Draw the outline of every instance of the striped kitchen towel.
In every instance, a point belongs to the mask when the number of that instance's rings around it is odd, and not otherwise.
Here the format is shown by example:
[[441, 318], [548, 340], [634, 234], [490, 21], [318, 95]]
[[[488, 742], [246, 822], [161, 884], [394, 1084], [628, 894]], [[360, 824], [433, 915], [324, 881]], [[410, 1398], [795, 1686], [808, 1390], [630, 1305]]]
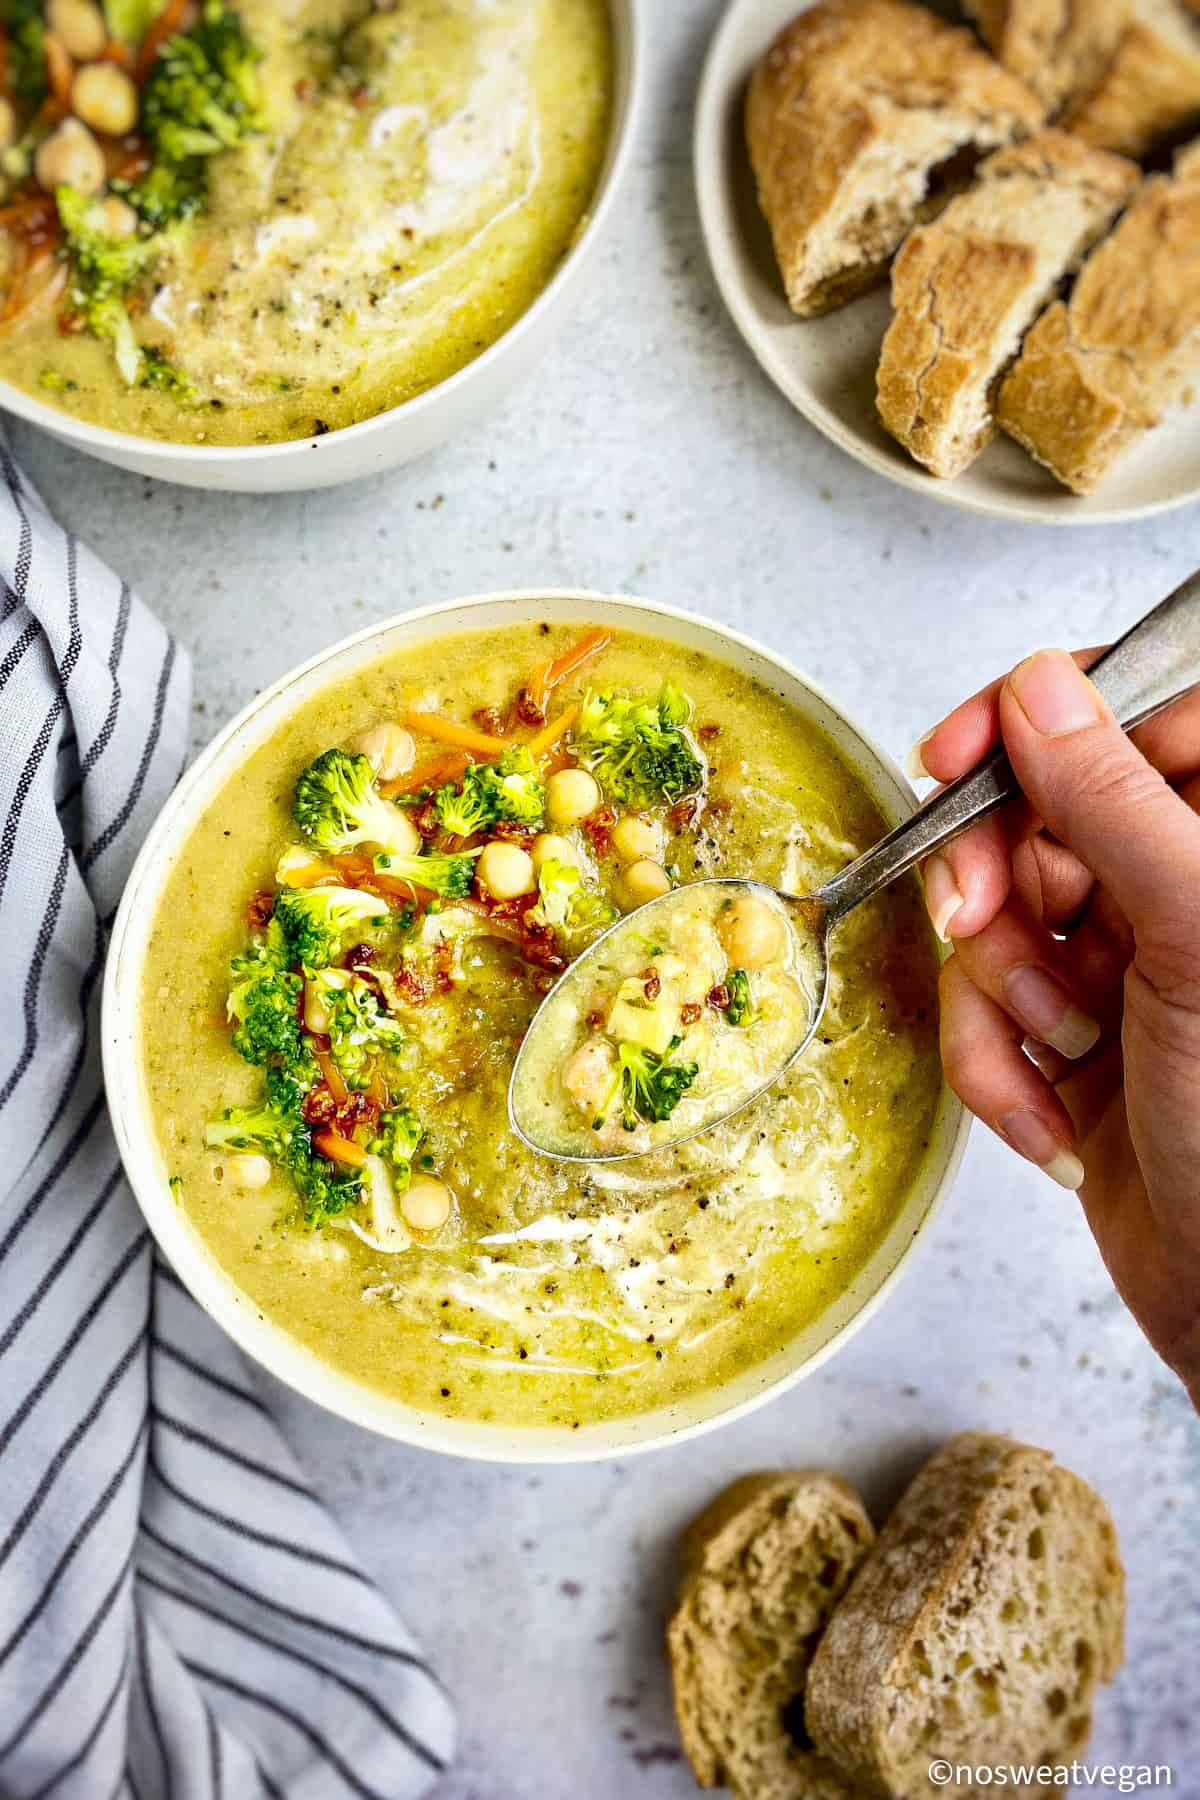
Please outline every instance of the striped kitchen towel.
[[98, 1001], [105, 942], [133, 852], [178, 777], [185, 754], [189, 684], [185, 660], [157, 622], [109, 571], [55, 524], [0, 444], [0, 1299], [0, 1797], [59, 1796], [63, 1800], [239, 1800], [417, 1796], [431, 1785], [450, 1755], [454, 1725], [446, 1697], [414, 1643], [360, 1569], [288, 1451], [239, 1356], [158, 1259], [122, 1174], [105, 1112], [98, 1048]]

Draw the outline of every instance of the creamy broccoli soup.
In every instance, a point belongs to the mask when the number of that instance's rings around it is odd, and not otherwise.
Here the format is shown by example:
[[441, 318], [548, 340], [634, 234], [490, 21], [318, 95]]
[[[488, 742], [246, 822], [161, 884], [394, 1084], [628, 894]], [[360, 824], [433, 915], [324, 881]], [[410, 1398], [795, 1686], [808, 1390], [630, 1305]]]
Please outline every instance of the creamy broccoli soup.
[[674, 1147], [654, 1148], [654, 1131], [764, 1030], [798, 978], [771, 911], [697, 909], [683, 935], [625, 952], [542, 1076], [566, 1114], [645, 1151], [618, 1163], [560, 1163], [531, 1151], [508, 1127], [505, 1091], [532, 1013], [581, 950], [644, 900], [709, 876], [741, 874], [807, 893], [883, 832], [877, 807], [826, 740], [773, 692], [710, 657], [635, 635], [546, 624], [459, 634], [395, 654], [310, 700], [233, 775], [172, 868], [153, 925], [143, 987], [143, 1061], [167, 1183], [237, 1287], [293, 1336], [350, 1377], [436, 1413], [520, 1425], [576, 1424], [646, 1410], [720, 1383], [778, 1349], [843, 1293], [887, 1231], [920, 1168], [941, 1088], [936, 1039], [936, 954], [915, 887], [904, 882], [851, 915], [833, 941], [830, 1003], [814, 1045], [776, 1087], [735, 1118]]
[[369, 417], [445, 380], [504, 333], [547, 284], [585, 218], [603, 159], [611, 111], [612, 48], [607, 0], [165, 0], [9, 0], [0, 129], [0, 375], [84, 419], [138, 434], [190, 443], [257, 444], [319, 433]]

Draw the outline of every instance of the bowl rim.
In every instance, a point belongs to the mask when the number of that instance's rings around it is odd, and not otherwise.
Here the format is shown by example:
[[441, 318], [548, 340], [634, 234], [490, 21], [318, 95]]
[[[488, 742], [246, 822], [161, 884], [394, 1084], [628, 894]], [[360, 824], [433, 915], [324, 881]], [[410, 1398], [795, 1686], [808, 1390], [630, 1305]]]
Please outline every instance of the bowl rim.
[[265, 465], [300, 460], [308, 453], [332, 445], [359, 445], [404, 417], [418, 420], [451, 400], [473, 379], [481, 381], [536, 328], [584, 263], [612, 212], [632, 156], [645, 100], [646, 74], [646, 0], [605, 0], [612, 26], [614, 47], [613, 112], [604, 159], [582, 224], [553, 273], [523, 313], [482, 352], [441, 381], [393, 407], [327, 433], [254, 445], [213, 445], [177, 442], [144, 436], [79, 419], [0, 377], [0, 408], [87, 453], [138, 458], [165, 474], [181, 459], [199, 458], [213, 469], [248, 470]]
[[152, 825], [127, 878], [110, 938], [102, 989], [101, 1042], [104, 1083], [113, 1132], [127, 1181], [160, 1249], [191, 1294], [251, 1360], [325, 1410], [397, 1441], [474, 1461], [537, 1465], [577, 1463], [624, 1457], [674, 1445], [745, 1416], [813, 1374], [876, 1314], [921, 1250], [958, 1174], [971, 1124], [970, 1115], [944, 1081], [932, 1138], [944, 1141], [941, 1172], [928, 1175], [930, 1198], [889, 1268], [852, 1313], [803, 1361], [730, 1404], [720, 1405], [724, 1386], [699, 1391], [690, 1404], [714, 1403], [698, 1417], [638, 1434], [638, 1424], [656, 1414], [622, 1415], [577, 1433], [569, 1426], [514, 1426], [448, 1418], [375, 1390], [334, 1368], [264, 1313], [235, 1284], [168, 1193], [158, 1166], [161, 1155], [143, 1091], [136, 1043], [144, 949], [126, 950], [135, 918], [151, 919], [172, 864], [172, 841], [185, 842], [197, 819], [188, 815], [223, 755], [260, 717], [322, 670], [342, 662], [354, 665], [355, 653], [398, 627], [428, 626], [470, 630], [472, 613], [498, 605], [629, 609], [647, 619], [698, 631], [710, 641], [728, 642], [806, 691], [890, 778], [903, 807], [915, 809], [916, 793], [896, 761], [814, 679], [749, 635], [695, 612], [623, 593], [546, 586], [451, 597], [381, 619], [317, 652], [254, 696], [214, 737], [186, 770]]
[[[953, 481], [938, 480], [915, 463], [891, 457], [858, 433], [799, 381], [758, 320], [727, 239], [725, 112], [730, 100], [734, 44], [764, 0], [726, 0], [706, 49], [695, 105], [692, 134], [692, 181], [707, 259], [716, 286], [736, 330], [764, 374], [805, 421], [864, 468], [920, 496], [983, 518], [1071, 530], [1107, 526], [1158, 516], [1200, 501], [1200, 479], [1189, 489], [1160, 498], [1081, 511], [1072, 503], [1079, 498], [1065, 488], [1047, 494], [1045, 504], [972, 492]], [[792, 12], [807, 11], [818, 0], [792, 0]]]

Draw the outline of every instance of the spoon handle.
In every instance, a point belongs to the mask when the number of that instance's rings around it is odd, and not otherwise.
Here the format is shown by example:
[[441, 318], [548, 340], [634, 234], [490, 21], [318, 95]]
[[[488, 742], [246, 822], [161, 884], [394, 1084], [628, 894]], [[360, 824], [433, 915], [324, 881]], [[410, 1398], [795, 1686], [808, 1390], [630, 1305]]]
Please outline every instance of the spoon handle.
[[[1200, 575], [1198, 571], [1122, 636], [1090, 668], [1088, 673], [1124, 730], [1130, 730], [1200, 685]], [[827, 905], [830, 924], [1019, 793], [1019, 784], [1005, 753], [998, 750], [937, 794], [895, 830], [826, 883], [815, 896]]]

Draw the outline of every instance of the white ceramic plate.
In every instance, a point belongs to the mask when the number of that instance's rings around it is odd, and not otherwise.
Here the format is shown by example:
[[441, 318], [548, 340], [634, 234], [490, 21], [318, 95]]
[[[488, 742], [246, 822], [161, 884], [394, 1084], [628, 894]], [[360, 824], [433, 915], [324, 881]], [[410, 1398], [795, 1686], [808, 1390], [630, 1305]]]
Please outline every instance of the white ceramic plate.
[[1008, 438], [1000, 438], [955, 482], [939, 481], [910, 459], [878, 422], [874, 402], [876, 362], [891, 310], [886, 288], [821, 319], [800, 320], [788, 308], [755, 190], [744, 139], [743, 108], [750, 71], [779, 30], [804, 7], [804, 0], [732, 0], [715, 34], [705, 66], [695, 117], [694, 170], [702, 226], [715, 278], [736, 325], [767, 374], [805, 417], [860, 463], [910, 488], [979, 513], [1043, 524], [1070, 525], [1111, 523], [1170, 509], [1200, 498], [1200, 404], [1169, 419], [1120, 462], [1092, 497], [1072, 496]]
[[140, 1053], [140, 982], [155, 908], [164, 883], [197, 821], [246, 757], [277, 732], [312, 693], [401, 648], [457, 629], [489, 629], [545, 617], [576, 624], [601, 623], [652, 634], [684, 649], [700, 649], [762, 682], [825, 731], [874, 796], [890, 826], [914, 810], [913, 791], [891, 759], [818, 686], [781, 658], [725, 627], [681, 611], [625, 596], [546, 590], [487, 595], [441, 603], [381, 622], [325, 651], [257, 696], [196, 761], [164, 807], [131, 872], [115, 924], [105, 974], [102, 1037], [106, 1092], [117, 1144], [135, 1195], [162, 1250], [195, 1297], [246, 1352], [305, 1395], [351, 1421], [418, 1446], [482, 1460], [557, 1462], [584, 1460], [661, 1446], [741, 1415], [822, 1365], [873, 1314], [894, 1287], [953, 1180], [967, 1135], [968, 1117], [949, 1089], [944, 1087], [925, 1159], [890, 1228], [847, 1290], [784, 1346], [723, 1384], [647, 1413], [583, 1426], [513, 1427], [444, 1418], [362, 1385], [321, 1360], [265, 1314], [228, 1277], [169, 1190], [167, 1166], [154, 1132]]

